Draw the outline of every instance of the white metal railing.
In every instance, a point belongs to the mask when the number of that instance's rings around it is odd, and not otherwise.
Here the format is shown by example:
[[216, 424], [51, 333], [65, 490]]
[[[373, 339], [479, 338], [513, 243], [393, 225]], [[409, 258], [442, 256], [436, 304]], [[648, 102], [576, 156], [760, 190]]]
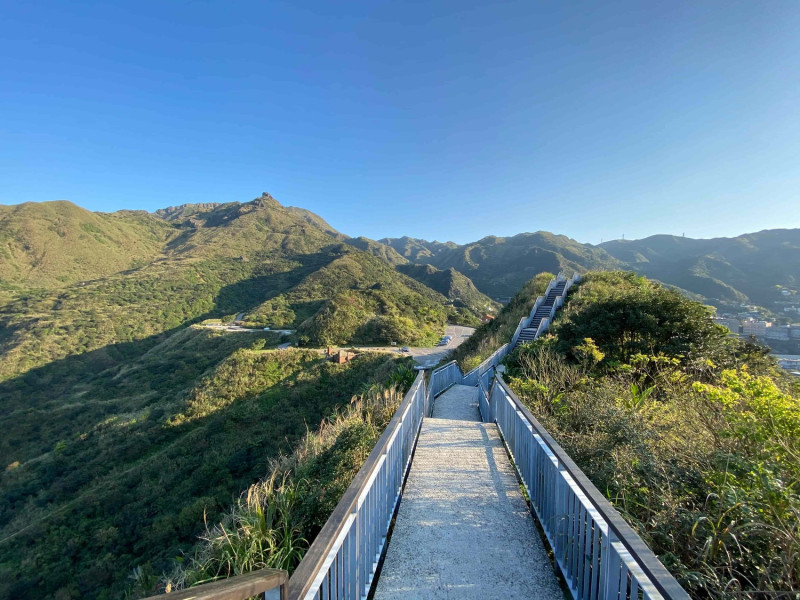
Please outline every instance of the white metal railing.
[[514, 344], [504, 344], [490, 356], [476, 367], [464, 375], [460, 383], [464, 385], [472, 387], [477, 386], [480, 381], [484, 381], [484, 385], [488, 388], [487, 382], [491, 377], [491, 373], [494, 368], [503, 361]]
[[426, 417], [432, 414], [434, 398], [439, 395], [454, 385], [461, 382], [463, 378], [463, 374], [456, 361], [452, 361], [434, 370], [431, 374], [429, 384]]
[[478, 392], [479, 408], [482, 420], [485, 423], [494, 422], [494, 416], [491, 410], [491, 406], [489, 402], [489, 394], [486, 386], [484, 386], [482, 381], [478, 381]]
[[536, 514], [554, 553], [554, 557], [574, 598], [592, 600], [612, 598], [620, 600], [657, 599], [688, 600], [689, 596], [648, 547], [505, 384], [501, 377], [497, 376], [489, 394], [483, 389], [479, 399], [482, 415], [496, 422], [530, 500], [531, 508]]
[[425, 411], [427, 400], [424, 372], [420, 371], [414, 383], [378, 442], [344, 494], [289, 581], [289, 597], [293, 600], [354, 599], [367, 597], [400, 496]]

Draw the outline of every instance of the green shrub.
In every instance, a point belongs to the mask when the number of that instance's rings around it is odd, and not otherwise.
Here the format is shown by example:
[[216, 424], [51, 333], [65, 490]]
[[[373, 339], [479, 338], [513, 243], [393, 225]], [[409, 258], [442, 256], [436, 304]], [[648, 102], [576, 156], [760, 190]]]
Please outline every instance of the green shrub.
[[791, 598], [800, 591], [800, 397], [761, 350], [719, 334], [706, 309], [637, 276], [615, 273], [590, 273], [569, 297], [546, 338], [519, 347], [509, 359], [508, 381], [522, 400], [695, 598], [760, 598], [764, 594], [784, 593]]

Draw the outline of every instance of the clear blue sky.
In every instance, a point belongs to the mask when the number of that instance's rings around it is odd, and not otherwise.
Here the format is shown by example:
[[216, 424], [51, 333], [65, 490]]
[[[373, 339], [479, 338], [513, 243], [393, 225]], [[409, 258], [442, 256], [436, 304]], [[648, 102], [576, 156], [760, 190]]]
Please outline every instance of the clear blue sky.
[[701, 237], [738, 234], [765, 228], [800, 227], [800, 5], [799, 1], [569, 2], [527, 0], [520, 2], [231, 2], [187, 1], [74, 2], [0, 0], [0, 204], [66, 199], [92, 210], [147, 209], [189, 202], [248, 201], [266, 190], [283, 203], [311, 209], [346, 234], [379, 237], [405, 235], [458, 242], [547, 229], [587, 242], [664, 233]]

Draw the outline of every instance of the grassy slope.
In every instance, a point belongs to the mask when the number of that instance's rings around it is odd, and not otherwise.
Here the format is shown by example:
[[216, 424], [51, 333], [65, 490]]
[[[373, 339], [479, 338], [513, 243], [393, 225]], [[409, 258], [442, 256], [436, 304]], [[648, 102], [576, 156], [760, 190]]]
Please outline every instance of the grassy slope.
[[308, 338], [309, 343], [318, 345], [341, 344], [350, 341], [357, 343], [379, 342], [420, 343], [430, 342], [443, 331], [448, 312], [443, 305], [447, 302], [444, 297], [416, 281], [397, 272], [384, 262], [363, 253], [349, 253], [312, 275], [286, 295], [289, 303], [312, 300], [319, 298], [330, 299], [310, 318], [301, 324], [297, 333]]
[[[220, 204], [198, 210], [191, 205], [164, 212], [166, 221], [139, 214], [108, 216], [132, 229], [141, 220], [155, 223], [164, 240], [157, 258], [137, 268], [99, 276], [93, 265], [106, 255], [97, 247], [78, 243], [64, 252], [63, 261], [81, 267], [73, 276], [83, 283], [60, 287], [31, 287], [48, 281], [47, 264], [42, 263], [22, 281], [3, 280], [7, 290], [0, 296], [0, 381], [52, 361], [121, 343], [145, 339], [170, 329], [207, 318], [252, 312], [254, 321], [263, 326], [285, 325], [296, 328], [322, 310], [330, 299], [346, 292], [358, 295], [377, 283], [383, 288], [384, 300], [367, 310], [366, 320], [390, 313], [404, 315], [425, 330], [444, 324], [441, 307], [447, 300], [415, 281], [392, 270], [386, 262], [346, 245], [329, 233], [330, 227], [307, 211], [286, 209], [267, 195], [252, 202]], [[29, 218], [31, 228], [46, 223], [55, 228], [51, 211], [65, 207], [58, 203], [25, 208], [26, 214], [38, 208], [37, 218]], [[289, 313], [272, 305], [288, 298], [291, 305], [291, 321], [281, 323]], [[98, 216], [72, 206], [83, 219], [94, 219]], [[107, 272], [118, 268], [112, 255], [108, 257]], [[31, 242], [32, 256], [44, 248]], [[83, 260], [83, 254], [91, 254], [92, 260]]]
[[[106, 216], [76, 211], [112, 238], [117, 224], [137, 239], [120, 242], [147, 249], [145, 265], [115, 264], [113, 246], [69, 246], [61, 259], [75, 267], [71, 281], [52, 281], [50, 264], [41, 260], [21, 278], [0, 281], [0, 395], [3, 403], [1, 455], [6, 470], [0, 480], [0, 566], [3, 570], [0, 597], [39, 597], [60, 591], [66, 597], [118, 597], [130, 568], [149, 556], [158, 569], [195, 538], [206, 507], [212, 515], [264, 472], [267, 459], [291, 448], [292, 442], [351, 396], [385, 364], [385, 358], [369, 359], [340, 369], [302, 360], [279, 365], [239, 348], [262, 338], [276, 342], [268, 333], [221, 337], [204, 330], [186, 329], [194, 321], [244, 312], [268, 299], [291, 295], [298, 325], [324, 311], [332, 297], [368, 298], [373, 303], [361, 317], [366, 322], [381, 317], [385, 326], [402, 317], [410, 330], [438, 336], [447, 315], [444, 297], [396, 271], [380, 259], [344, 244], [307, 211], [284, 208], [266, 195], [251, 203], [180, 207], [157, 217], [137, 213]], [[50, 212], [62, 206], [40, 206], [40, 222], [59, 222]], [[222, 384], [239, 379], [243, 384], [230, 392]], [[211, 384], [198, 381], [215, 368]], [[267, 372], [281, 380], [263, 379]]]
[[146, 566], [136, 570], [134, 592], [146, 596], [167, 589], [185, 588], [200, 582], [239, 574], [266, 567], [287, 569], [291, 573], [326, 521], [389, 422], [416, 375], [410, 359], [396, 360], [390, 373], [377, 373], [373, 383], [366, 382], [359, 396], [353, 398], [348, 406], [320, 424], [317, 430], [310, 430], [289, 454], [276, 461], [272, 461], [265, 477], [245, 490], [218, 522], [210, 522], [192, 552], [159, 578]]
[[[290, 449], [308, 428], [344, 405], [372, 379], [386, 373], [393, 360], [384, 356], [365, 357], [343, 366], [322, 362], [317, 354], [306, 351], [268, 352], [236, 347], [251, 344], [261, 335], [218, 336], [201, 330], [182, 330], [134, 362], [95, 374], [89, 364], [57, 383], [61, 394], [57, 404], [39, 388], [39, 396], [23, 406], [32, 389], [5, 382], [2, 396], [18, 399], [18, 408], [11, 417], [16, 433], [6, 444], [6, 451], [19, 458], [2, 475], [0, 514], [0, 563], [3, 573], [0, 596], [18, 598], [39, 597], [60, 591], [66, 597], [119, 598], [132, 568], [149, 560], [158, 571], [169, 567], [171, 559], [190, 546], [202, 530], [204, 512], [213, 520], [240, 491], [265, 474], [267, 461]], [[40, 447], [25, 449], [34, 456], [18, 455], [19, 442], [37, 439]]]
[[146, 213], [127, 211], [111, 214], [90, 212], [66, 201], [40, 203], [27, 203], [15, 206], [0, 206], [0, 285], [32, 287], [58, 287], [103, 277], [121, 271], [135, 268], [156, 259], [172, 233], [172, 228], [161, 220]]
[[465, 308], [478, 318], [489, 312], [494, 312], [499, 308], [498, 304], [478, 290], [470, 279], [452, 268], [445, 270], [440, 270], [430, 265], [409, 264], [396, 266], [399, 271], [423, 283], [448, 298], [458, 308]]
[[[355, 251], [344, 244], [331, 249], [327, 256], [329, 261], [315, 269], [284, 293], [273, 296], [247, 312], [245, 320], [257, 326], [286, 327], [297, 328], [303, 343], [317, 346], [330, 344], [384, 342], [391, 341], [379, 331], [369, 326], [371, 322], [402, 318], [408, 320], [400, 338], [393, 339], [401, 344], [424, 340], [440, 334], [448, 314], [443, 305], [448, 302], [443, 296], [414, 280], [394, 271], [389, 264], [366, 253]], [[347, 306], [352, 306], [356, 309], [348, 313]]]

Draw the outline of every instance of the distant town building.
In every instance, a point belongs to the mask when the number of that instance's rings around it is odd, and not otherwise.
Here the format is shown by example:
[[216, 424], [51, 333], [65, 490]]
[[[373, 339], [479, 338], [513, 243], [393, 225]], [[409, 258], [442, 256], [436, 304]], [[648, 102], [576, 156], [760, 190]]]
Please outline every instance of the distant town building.
[[766, 333], [765, 335], [766, 339], [779, 340], [788, 341], [790, 338], [790, 326], [772, 326], [766, 328]]
[[794, 324], [790, 326], [790, 338], [793, 339], [800, 339], [800, 324]]
[[779, 365], [784, 369], [790, 371], [796, 371], [800, 370], [800, 356], [794, 355], [776, 355]]
[[751, 318], [742, 322], [742, 331], [743, 335], [748, 336], [752, 335], [758, 337], [766, 337], [767, 328], [771, 326], [771, 323], [761, 320], [756, 320]]
[[494, 320], [494, 316], [493, 316], [489, 314], [485, 314], [481, 319], [481, 323], [485, 324], [490, 322]]

